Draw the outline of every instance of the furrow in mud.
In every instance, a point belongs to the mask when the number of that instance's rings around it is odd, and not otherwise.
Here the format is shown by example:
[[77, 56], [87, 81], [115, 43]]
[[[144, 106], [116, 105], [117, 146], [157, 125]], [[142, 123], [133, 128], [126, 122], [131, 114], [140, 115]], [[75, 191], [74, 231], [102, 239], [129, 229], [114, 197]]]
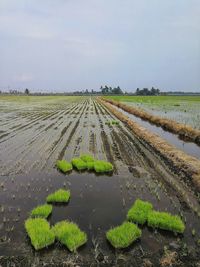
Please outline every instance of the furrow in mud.
[[[53, 128], [51, 131], [51, 134], [48, 132], [52, 127], [54, 125], [58, 125], [60, 114], [64, 113], [63, 112], [62, 110], [57, 112], [57, 117], [54, 116], [54, 122], [53, 124], [50, 128], [49, 124], [46, 129], [41, 130], [42, 127], [39, 127], [35, 128], [34, 133], [35, 131], [35, 137], [27, 132], [28, 130], [27, 128], [25, 132], [23, 132], [25, 138], [23, 138], [23, 146], [20, 140], [22, 140], [22, 134], [21, 132], [18, 149], [15, 145], [13, 149], [12, 142], [12, 140], [16, 139], [16, 135], [12, 137], [10, 142], [6, 146], [6, 153], [9, 158], [9, 162], [6, 163], [10, 164], [9, 163], [15, 156], [17, 154], [19, 159], [19, 155], [21, 154], [21, 158], [15, 163], [15, 165], [10, 168], [9, 169], [9, 173], [12, 172], [16, 173], [20, 171], [20, 172], [23, 171], [23, 168], [28, 160], [30, 160], [30, 154], [33, 161], [33, 165], [37, 165], [37, 160], [34, 164], [34, 160], [33, 156], [34, 154], [38, 156], [43, 154], [46, 150], [44, 149], [50, 145], [48, 144], [52, 145], [53, 135], [56, 135], [56, 132]], [[65, 114], [69, 113], [69, 114], [74, 112], [75, 108], [75, 107], [71, 109], [68, 108], [68, 111], [65, 110]], [[2, 171], [4, 174], [8, 173], [5, 168], [5, 164], [2, 164], [3, 171]], [[50, 122], [49, 117], [47, 121], [48, 123]], [[24, 161], [24, 164], [21, 163]], [[51, 142], [47, 142], [47, 140], [49, 141]], [[54, 132], [52, 132], [53, 129]], [[40, 151], [43, 150], [42, 152]]]

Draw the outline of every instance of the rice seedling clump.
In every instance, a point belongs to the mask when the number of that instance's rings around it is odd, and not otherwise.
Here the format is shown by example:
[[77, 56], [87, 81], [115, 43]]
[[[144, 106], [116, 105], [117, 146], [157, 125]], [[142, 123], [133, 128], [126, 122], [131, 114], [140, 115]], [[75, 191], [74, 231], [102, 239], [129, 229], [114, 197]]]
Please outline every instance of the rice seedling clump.
[[83, 160], [85, 162], [94, 162], [94, 157], [92, 155], [88, 154], [83, 154], [82, 156], [81, 154], [81, 158], [80, 156], [81, 160]]
[[94, 168], [94, 164], [95, 160], [93, 156], [89, 154], [83, 154], [83, 156], [82, 154], [80, 158], [82, 158], [80, 159], [87, 163], [87, 169], [89, 170], [93, 170]]
[[31, 217], [39, 217], [46, 218], [51, 214], [52, 210], [52, 205], [48, 204], [46, 204], [38, 206], [31, 211]]
[[89, 162], [87, 162], [87, 166], [88, 170], [94, 170], [94, 167], [95, 161], [91, 162], [93, 161]]
[[132, 223], [128, 222], [125, 222], [121, 225], [116, 227], [109, 230], [106, 234], [106, 236], [109, 241], [112, 245], [113, 247], [118, 248], [125, 248], [132, 244], [134, 241], [140, 237], [141, 237], [142, 232], [141, 231], [138, 227], [138, 226]]
[[29, 237], [30, 237], [31, 243], [35, 249], [36, 250], [38, 250], [46, 247], [54, 243], [55, 239], [55, 235], [53, 231], [50, 229], [50, 225], [49, 224], [45, 219], [41, 218], [30, 218], [25, 221], [25, 228]]
[[86, 170], [87, 168], [87, 162], [84, 161], [80, 158], [73, 158], [71, 162], [72, 162], [73, 167], [74, 167], [79, 170]]
[[58, 222], [52, 229], [57, 239], [58, 240], [64, 245], [72, 252], [74, 252], [78, 249], [77, 248], [81, 246], [87, 242], [87, 234], [80, 230], [80, 229], [77, 224], [67, 221], [60, 221], [62, 222]]
[[115, 120], [112, 120], [112, 125], [119, 125], [119, 121]]
[[151, 211], [148, 215], [148, 226], [155, 228], [158, 228], [171, 231], [178, 233], [183, 233], [185, 229], [185, 226], [183, 222], [180, 217], [175, 215], [175, 216], [170, 214], [170, 213], [165, 212]]
[[67, 190], [60, 189], [58, 190], [53, 193], [48, 195], [46, 199], [46, 201], [52, 203], [57, 203], [55, 202], [59, 203], [68, 202], [70, 197], [70, 192], [71, 191]]
[[98, 160], [94, 162], [94, 170], [98, 173], [109, 172], [113, 171], [113, 165], [110, 163], [105, 161], [99, 160]]
[[115, 120], [111, 120], [113, 121], [106, 121], [105, 124], [108, 125], [119, 125], [119, 121]]
[[136, 222], [140, 224], [144, 224], [147, 220], [148, 216], [148, 214], [153, 208], [152, 204], [146, 201], [143, 201], [139, 199], [137, 199], [133, 205], [129, 210], [127, 215], [127, 219], [131, 221]]
[[56, 167], [62, 172], [64, 173], [68, 172], [72, 170], [72, 164], [64, 160], [58, 160], [56, 163]]

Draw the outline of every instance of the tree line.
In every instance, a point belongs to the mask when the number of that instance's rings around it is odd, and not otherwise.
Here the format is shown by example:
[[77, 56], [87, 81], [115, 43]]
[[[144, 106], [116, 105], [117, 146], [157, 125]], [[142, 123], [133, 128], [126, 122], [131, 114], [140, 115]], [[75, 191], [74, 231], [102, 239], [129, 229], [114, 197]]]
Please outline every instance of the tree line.
[[159, 89], [155, 89], [153, 86], [151, 89], [145, 88], [141, 89], [137, 88], [135, 94], [138, 95], [159, 95], [160, 94], [160, 90]]
[[143, 89], [137, 88], [135, 91], [131, 92], [125, 92], [127, 91], [121, 89], [120, 86], [114, 87], [113, 88], [109, 86], [105, 85], [106, 86], [101, 86], [99, 90], [90, 90], [88, 89], [79, 91], [67, 92], [67, 91], [62, 93], [56, 92], [33, 92], [29, 89], [27, 88], [24, 90], [13, 90], [5, 91], [5, 92], [0, 90], [0, 94], [24, 95], [137, 95], [146, 96], [165, 95], [200, 95], [200, 93], [198, 92], [189, 92], [175, 91], [161, 92], [160, 89], [152, 87], [151, 89], [145, 88], [141, 88]]
[[[110, 95], [115, 94], [117, 95], [128, 94], [128, 93], [122, 91], [122, 90], [119, 86], [117, 87], [111, 88], [113, 87], [108, 87], [106, 84], [105, 86], [101, 86], [100, 89], [101, 93], [104, 94]], [[145, 88], [141, 89], [139, 88], [138, 87], [134, 93], [131, 94], [140, 95], [158, 95], [160, 94], [160, 90], [153, 87], [151, 89]]]

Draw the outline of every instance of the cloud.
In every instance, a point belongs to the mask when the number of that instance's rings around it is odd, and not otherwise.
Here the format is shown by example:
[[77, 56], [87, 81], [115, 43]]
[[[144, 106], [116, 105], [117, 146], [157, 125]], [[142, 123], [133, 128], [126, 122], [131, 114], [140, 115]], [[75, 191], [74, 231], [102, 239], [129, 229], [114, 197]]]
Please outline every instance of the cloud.
[[75, 0], [36, 0], [32, 1], [22, 0], [0, 0], [0, 83], [16, 86], [26, 85], [38, 88], [59, 88], [60, 90], [86, 88], [98, 89], [101, 84], [119, 85], [127, 90], [132, 90], [138, 87], [149, 87], [156, 85], [162, 89], [197, 90], [200, 84], [200, 53], [199, 49], [200, 39], [200, 0], [185, 1], [181, 0], [169, 0], [165, 1], [155, 0]]

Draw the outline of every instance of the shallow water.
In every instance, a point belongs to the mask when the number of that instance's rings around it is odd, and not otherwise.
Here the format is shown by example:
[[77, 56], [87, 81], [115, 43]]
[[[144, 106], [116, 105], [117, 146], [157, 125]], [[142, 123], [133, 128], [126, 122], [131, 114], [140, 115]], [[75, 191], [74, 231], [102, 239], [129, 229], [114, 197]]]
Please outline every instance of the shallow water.
[[176, 135], [165, 130], [161, 127], [154, 125], [153, 124], [134, 115], [127, 112], [122, 109], [115, 106], [116, 110], [117, 109], [125, 115], [129, 117], [129, 118], [138, 123], [150, 131], [159, 135], [169, 143], [173, 145], [177, 148], [183, 151], [188, 154], [197, 158], [200, 158], [200, 146], [199, 146], [192, 142], [187, 142], [183, 140], [179, 139], [180, 138]]
[[[139, 177], [133, 177], [130, 173], [126, 176], [117, 175], [109, 176], [104, 175], [98, 176], [92, 173], [81, 173], [73, 172], [69, 175], [64, 175], [55, 170], [51, 174], [45, 173], [31, 173], [27, 175], [16, 176], [12, 182], [10, 177], [3, 177], [4, 188], [0, 190], [0, 199], [1, 207], [5, 207], [1, 217], [0, 226], [1, 224], [0, 233], [1, 238], [5, 237], [11, 241], [7, 242], [1, 242], [0, 246], [2, 255], [20, 255], [26, 253], [34, 253], [32, 249], [24, 228], [24, 221], [29, 215], [31, 209], [40, 204], [45, 203], [45, 199], [48, 194], [61, 187], [70, 189], [71, 193], [71, 198], [68, 204], [60, 205], [54, 205], [52, 214], [48, 219], [51, 225], [62, 220], [71, 220], [77, 223], [88, 235], [88, 241], [86, 245], [81, 248], [80, 253], [88, 254], [93, 247], [92, 240], [96, 239], [100, 243], [101, 249], [107, 253], [113, 253], [113, 250], [106, 240], [105, 235], [106, 231], [111, 227], [121, 224], [126, 218], [127, 211], [137, 198], [141, 198], [150, 201], [154, 204], [155, 209], [164, 210], [168, 210], [174, 214], [178, 214], [180, 209], [182, 210], [179, 200], [174, 194], [171, 200], [170, 195], [162, 187], [158, 186], [148, 179]], [[143, 250], [154, 252], [159, 250], [161, 246], [177, 239], [177, 237], [165, 231], [159, 231], [155, 234], [150, 228], [144, 225], [142, 239], [135, 244], [141, 246]], [[189, 244], [193, 244], [193, 239], [191, 235], [191, 229], [195, 228], [197, 232], [200, 231], [199, 221], [192, 212], [187, 209], [183, 211], [183, 215], [190, 224], [187, 227], [183, 239]], [[161, 198], [159, 202], [151, 190], [156, 190]], [[60, 249], [60, 253], [68, 253], [67, 250]], [[56, 244], [51, 247], [58, 249], [60, 245]], [[8, 230], [14, 226], [13, 231]], [[41, 253], [45, 254], [45, 250]]]
[[130, 106], [139, 107], [154, 115], [159, 116], [163, 118], [171, 119], [180, 123], [189, 125], [195, 129], [200, 129], [200, 105], [198, 101], [187, 101], [187, 96], [185, 100], [186, 101], [181, 101], [181, 100], [177, 98], [171, 101], [167, 102], [163, 102], [157, 103], [153, 102], [145, 103], [123, 102], [126, 104]]
[[[49, 106], [49, 114], [42, 115], [41, 109], [37, 114], [36, 119], [32, 118], [32, 111], [36, 111], [33, 104], [31, 113], [26, 114], [26, 110], [22, 110], [20, 116], [17, 110], [13, 112], [7, 120], [3, 130], [7, 131], [16, 124], [16, 128], [7, 136], [1, 138], [0, 149], [1, 154], [0, 161], [0, 255], [20, 255], [37, 256], [39, 260], [43, 257], [49, 258], [58, 257], [62, 259], [71, 254], [57, 242], [48, 249], [44, 249], [40, 252], [35, 252], [32, 247], [24, 229], [24, 223], [32, 208], [39, 204], [43, 204], [47, 195], [59, 188], [69, 188], [71, 192], [71, 199], [67, 205], [55, 206], [49, 220], [52, 225], [61, 220], [68, 219], [77, 223], [88, 235], [88, 243], [79, 250], [79, 254], [85, 256], [93, 254], [95, 244], [99, 244], [99, 248], [107, 255], [116, 255], [114, 251], [106, 240], [105, 233], [111, 227], [121, 224], [126, 218], [127, 212], [137, 197], [152, 202], [155, 208], [161, 210], [167, 210], [175, 214], [181, 214], [186, 220], [186, 230], [183, 236], [175, 236], [165, 231], [154, 231], [146, 226], [143, 227], [142, 239], [136, 242], [126, 251], [130, 258], [136, 249], [142, 250], [152, 255], [171, 242], [180, 239], [190, 245], [195, 246], [195, 242], [190, 231], [194, 228], [198, 234], [200, 230], [199, 219], [195, 213], [187, 207], [184, 201], [185, 196], [199, 208], [198, 200], [193, 195], [157, 156], [149, 148], [144, 146], [121, 122], [119, 126], [106, 125], [106, 122], [116, 118], [94, 99], [87, 98], [77, 104], [56, 105], [55, 110]], [[55, 163], [58, 158], [69, 160], [73, 157], [89, 152], [99, 159], [106, 159], [114, 164], [114, 175], [97, 175], [88, 172], [80, 173], [74, 171], [68, 175], [63, 175], [55, 169]], [[184, 196], [175, 188], [175, 183], [182, 187]], [[17, 112], [17, 121], [12, 123]], [[0, 123], [5, 124], [5, 120]]]

